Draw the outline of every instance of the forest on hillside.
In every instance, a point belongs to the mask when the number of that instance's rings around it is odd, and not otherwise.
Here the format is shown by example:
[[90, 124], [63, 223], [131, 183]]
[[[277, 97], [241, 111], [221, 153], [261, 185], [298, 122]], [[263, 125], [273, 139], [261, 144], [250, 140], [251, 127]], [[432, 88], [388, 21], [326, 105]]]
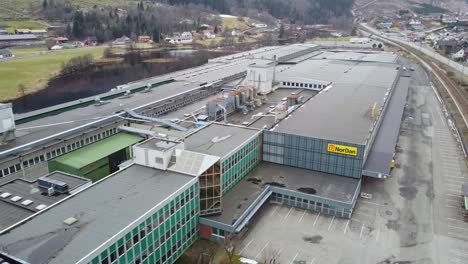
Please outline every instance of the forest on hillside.
[[[205, 23], [213, 26], [220, 25], [221, 21], [215, 17], [209, 15], [213, 13], [230, 14], [249, 17], [270, 24], [276, 19], [286, 19], [292, 23], [311, 24], [338, 23], [345, 24], [349, 22], [353, 0], [157, 0], [135, 1], [131, 4], [124, 7], [106, 6], [95, 5], [91, 7], [83, 8], [74, 6], [70, 0], [43, 0], [42, 7], [42, 13], [45, 20], [52, 22], [60, 22], [67, 25], [63, 33], [70, 37], [78, 39], [92, 35], [97, 37], [100, 42], [107, 41], [125, 35], [129, 37], [144, 34], [152, 36], [155, 41], [159, 41], [161, 35], [169, 35], [174, 32], [178, 32], [195, 29], [200, 25]], [[188, 23], [181, 23], [181, 21], [191, 21]]]

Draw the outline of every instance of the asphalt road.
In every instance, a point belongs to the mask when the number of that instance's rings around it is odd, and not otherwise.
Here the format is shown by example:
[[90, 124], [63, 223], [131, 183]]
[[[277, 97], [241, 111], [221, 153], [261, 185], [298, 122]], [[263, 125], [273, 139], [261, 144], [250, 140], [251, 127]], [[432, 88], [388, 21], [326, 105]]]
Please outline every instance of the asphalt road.
[[368, 179], [363, 182], [362, 191], [373, 195], [371, 199], [359, 199], [352, 219], [341, 219], [286, 206], [268, 205], [261, 211], [241, 241], [238, 251], [244, 256], [261, 261], [269, 260], [273, 256], [282, 263], [334, 263], [345, 264], [358, 263], [381, 264], [449, 264], [468, 263], [468, 223], [461, 220], [461, 205], [460, 186], [462, 182], [468, 182], [468, 172], [463, 160], [463, 155], [449, 127], [426, 74], [418, 64], [411, 83], [398, 143], [396, 157], [396, 166], [391, 177], [385, 180], [375, 179]]

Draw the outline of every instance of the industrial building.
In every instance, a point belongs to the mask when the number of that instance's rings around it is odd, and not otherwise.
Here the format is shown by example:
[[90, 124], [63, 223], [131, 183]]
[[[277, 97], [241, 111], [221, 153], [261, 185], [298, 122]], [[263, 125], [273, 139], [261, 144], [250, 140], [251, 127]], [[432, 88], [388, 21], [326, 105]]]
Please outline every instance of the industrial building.
[[[245, 57], [254, 56], [252, 61], [243, 65], [245, 72], [230, 79], [201, 86], [133, 109], [121, 109], [115, 115], [80, 127], [85, 132], [77, 136], [73, 129], [60, 136], [59, 144], [75, 143], [75, 147], [55, 146], [53, 140], [45, 139], [48, 148], [37, 161], [27, 155], [38, 148], [40, 142], [31, 142], [32, 148], [15, 147], [9, 153], [24, 153], [17, 171], [26, 174], [24, 167], [43, 168], [41, 164], [48, 163], [47, 170], [61, 170], [93, 179], [95, 184], [0, 233], [0, 255], [20, 258], [19, 263], [172, 263], [199, 237], [220, 241], [242, 232], [265, 203], [285, 204], [350, 219], [359, 196], [363, 176], [383, 179], [390, 176], [390, 166], [395, 148], [411, 75], [402, 69], [395, 54], [370, 51], [332, 51], [306, 46], [292, 46], [293, 52], [279, 51], [270, 59], [248, 54], [213, 60], [209, 63], [231, 65], [232, 59], [242, 64]], [[190, 100], [190, 92], [206, 100]], [[24, 241], [42, 241], [38, 248], [35, 243]], [[181, 87], [173, 83], [160, 86]], [[104, 109], [117, 110], [107, 104]], [[15, 247], [19, 243], [25, 243], [23, 248]], [[66, 136], [74, 140], [61, 141]], [[9, 159], [17, 159], [3, 152]], [[58, 247], [57, 240], [64, 240]]]

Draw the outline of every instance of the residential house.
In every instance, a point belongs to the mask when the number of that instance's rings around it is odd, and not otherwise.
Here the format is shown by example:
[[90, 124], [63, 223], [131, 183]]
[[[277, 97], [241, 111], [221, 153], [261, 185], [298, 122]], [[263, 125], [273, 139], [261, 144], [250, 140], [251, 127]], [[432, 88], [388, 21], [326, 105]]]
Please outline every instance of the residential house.
[[138, 37], [138, 42], [145, 42], [143, 43], [149, 42], [151, 41], [151, 37], [147, 35], [141, 35], [139, 36]]
[[57, 44], [63, 44], [68, 42], [70, 40], [66, 37], [57, 37], [53, 38], [53, 41]]
[[212, 39], [216, 38], [216, 35], [212, 32], [208, 30], [204, 30], [203, 33], [203, 35], [205, 38]]
[[380, 29], [389, 29], [393, 26], [393, 22], [381, 22], [377, 24], [377, 28]]
[[441, 38], [443, 39], [439, 39], [436, 44], [436, 48], [440, 49], [440, 50], [444, 51], [445, 54], [449, 54], [452, 53], [457, 46], [458, 45], [456, 40], [452, 38]]
[[85, 40], [84, 42], [86, 44], [84, 45], [95, 46], [98, 44], [97, 38], [94, 36], [88, 36]]
[[126, 36], [122, 36], [122, 37], [115, 39], [112, 43], [112, 45], [117, 46], [125, 46], [131, 44], [131, 42], [132, 42], [130, 38]]
[[424, 25], [422, 24], [420, 20], [411, 19], [408, 24], [411, 29], [415, 30], [419, 31], [417, 30], [422, 30], [424, 29]]
[[14, 56], [13, 54], [10, 50], [6, 49], [0, 49], [0, 60], [4, 59], [13, 58]]

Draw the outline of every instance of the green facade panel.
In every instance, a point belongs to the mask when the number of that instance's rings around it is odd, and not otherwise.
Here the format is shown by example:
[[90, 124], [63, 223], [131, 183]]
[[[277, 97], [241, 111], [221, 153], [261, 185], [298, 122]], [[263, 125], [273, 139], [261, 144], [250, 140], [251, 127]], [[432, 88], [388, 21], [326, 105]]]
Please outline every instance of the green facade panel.
[[223, 160], [221, 164], [222, 173], [221, 177], [222, 195], [226, 194], [230, 190], [246, 176], [261, 160], [261, 136], [259, 135], [248, 142], [237, 151], [228, 157]]

